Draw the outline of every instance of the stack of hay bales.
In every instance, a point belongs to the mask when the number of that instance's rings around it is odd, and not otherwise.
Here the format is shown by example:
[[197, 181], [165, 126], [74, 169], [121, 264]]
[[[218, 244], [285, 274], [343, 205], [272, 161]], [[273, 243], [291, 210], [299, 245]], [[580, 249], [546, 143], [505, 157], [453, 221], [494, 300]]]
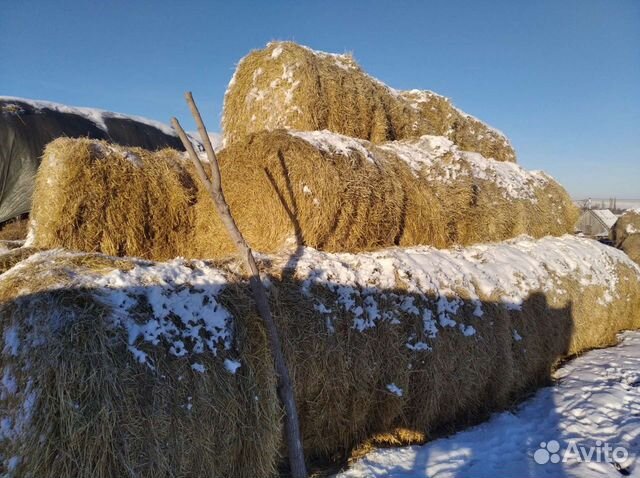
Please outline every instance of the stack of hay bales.
[[[549, 379], [550, 370], [561, 358], [591, 348], [613, 344], [618, 330], [640, 327], [640, 268], [620, 251], [563, 233], [572, 232], [577, 213], [565, 191], [548, 176], [519, 168], [509, 142], [501, 134], [454, 108], [448, 100], [428, 92], [397, 92], [370, 78], [348, 57], [317, 53], [290, 43], [278, 43], [249, 55], [239, 66], [225, 98], [225, 147], [219, 154], [223, 185], [231, 211], [252, 248], [266, 254], [259, 256], [296, 393], [306, 454], [310, 457], [344, 455], [366, 442], [394, 444], [420, 441], [479, 420], [491, 411], [507, 407]], [[238, 274], [240, 263], [227, 257], [235, 251], [211, 201], [184, 156], [170, 149], [152, 153], [85, 139], [59, 139], [47, 146], [36, 182], [29, 246], [0, 258], [0, 330], [4, 339], [0, 388], [0, 475], [73, 477], [272, 476], [284, 451], [275, 376], [262, 323], [255, 315], [246, 277]], [[167, 260], [177, 256], [223, 260], [217, 263], [179, 259], [163, 263], [114, 256]], [[38, 251], [62, 247], [86, 252]]]
[[444, 136], [453, 141], [462, 149], [479, 153], [486, 157], [502, 161], [515, 161], [515, 153], [507, 138], [500, 132], [454, 107], [448, 99], [429, 91], [396, 91], [370, 76], [348, 55], [338, 55], [321, 52], [290, 42], [272, 42], [265, 49], [252, 52], [240, 61], [226, 92], [222, 122], [225, 142], [229, 144], [253, 132], [283, 128], [306, 131], [325, 129], [348, 136], [380, 143], [387, 141], [418, 138], [423, 135]]
[[[4, 476], [54, 476], [62, 478], [207, 476], [272, 477], [282, 452], [281, 413], [275, 389], [275, 377], [262, 324], [255, 315], [246, 278], [236, 275], [237, 263], [216, 264], [181, 259], [160, 263], [57, 250], [33, 254], [0, 275], [0, 331], [4, 342], [0, 388], [0, 472]], [[498, 244], [448, 250], [426, 248], [386, 250], [359, 254], [331, 254], [303, 247], [294, 258], [286, 254], [263, 257], [262, 268], [269, 277], [270, 298], [294, 381], [307, 456], [336, 457], [369, 440], [392, 444], [425, 439], [477, 421], [493, 410], [506, 407], [546, 381], [556, 361], [585, 349], [614, 343], [617, 330], [640, 327], [640, 268], [619, 251], [585, 239], [565, 236], [538, 240], [523, 238]]]
[[[431, 245], [437, 247], [499, 241], [526, 234], [535, 238], [572, 232], [578, 213], [565, 190], [546, 174], [525, 171], [515, 163], [515, 156], [506, 138], [475, 119], [459, 112], [445, 99], [429, 92], [397, 92], [370, 77], [348, 57], [325, 54], [288, 42], [270, 44], [265, 50], [253, 52], [240, 62], [225, 98], [224, 124], [226, 146], [219, 155], [224, 190], [232, 212], [250, 245], [259, 252], [275, 253], [287, 247], [304, 245], [330, 252], [357, 252], [392, 246]], [[210, 200], [191, 167], [179, 154], [166, 150], [154, 154], [138, 149], [128, 150], [94, 141], [61, 139], [48, 145], [36, 180], [33, 245], [45, 248], [58, 247], [163, 260], [178, 256], [197, 258], [220, 258], [236, 252]]]
[[[391, 246], [432, 245], [438, 247], [504, 240], [524, 233], [536, 237], [572, 232], [576, 211], [564, 189], [543, 173], [527, 172], [514, 163], [491, 161], [478, 154], [465, 152], [444, 138], [433, 136], [378, 145], [328, 132], [296, 132], [279, 130], [259, 132], [234, 143], [218, 153], [224, 188], [232, 212], [250, 245], [260, 252], [275, 253], [290, 245], [305, 245], [331, 252], [356, 252]], [[59, 139], [47, 146], [36, 182], [32, 218], [34, 225], [32, 245], [43, 248], [59, 247], [122, 256], [137, 256], [161, 261], [178, 256], [197, 258], [220, 258], [236, 252], [212, 202], [187, 161], [178, 153], [167, 149], [153, 154], [140, 149], [126, 149], [87, 139]]]
[[630, 258], [640, 265], [640, 209], [630, 209], [623, 214], [618, 220], [611, 231], [611, 238], [615, 246], [623, 250]]

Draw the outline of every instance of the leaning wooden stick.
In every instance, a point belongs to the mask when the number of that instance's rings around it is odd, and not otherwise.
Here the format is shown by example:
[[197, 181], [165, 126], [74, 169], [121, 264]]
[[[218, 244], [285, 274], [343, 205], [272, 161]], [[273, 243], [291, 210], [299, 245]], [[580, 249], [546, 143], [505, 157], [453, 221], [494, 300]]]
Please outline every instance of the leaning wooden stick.
[[195, 167], [198, 175], [214, 202], [221, 219], [244, 260], [250, 274], [249, 280], [258, 313], [264, 322], [269, 339], [271, 351], [275, 364], [278, 382], [278, 394], [286, 413], [285, 425], [291, 473], [292, 478], [303, 478], [307, 476], [297, 410], [292, 384], [289, 372], [282, 350], [278, 331], [272, 316], [265, 288], [260, 277], [260, 273], [251, 250], [239, 229], [231, 213], [223, 193], [219, 165], [205, 126], [191, 93], [187, 92], [185, 97], [194, 118], [210, 164], [211, 172], [211, 180], [207, 176], [205, 170], [189, 139], [177, 119], [172, 117], [172, 125], [177, 132]]

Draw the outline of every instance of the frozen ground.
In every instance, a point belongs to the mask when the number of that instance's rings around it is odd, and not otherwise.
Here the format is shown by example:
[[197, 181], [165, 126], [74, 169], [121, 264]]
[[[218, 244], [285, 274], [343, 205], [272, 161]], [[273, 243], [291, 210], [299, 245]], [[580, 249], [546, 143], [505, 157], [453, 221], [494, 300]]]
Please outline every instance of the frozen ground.
[[[376, 450], [335, 478], [422, 477], [438, 478], [449, 477], [514, 477], [566, 477], [585, 478], [625, 476], [640, 477], [640, 460], [634, 460], [640, 453], [640, 332], [627, 332], [622, 334], [619, 346], [589, 352], [561, 367], [555, 374], [557, 381], [554, 386], [542, 389], [533, 397], [521, 405], [518, 410], [494, 415], [490, 421], [447, 438], [437, 440], [421, 446]], [[605, 456], [622, 460], [622, 467], [606, 461]], [[623, 461], [625, 449], [630, 456]]]

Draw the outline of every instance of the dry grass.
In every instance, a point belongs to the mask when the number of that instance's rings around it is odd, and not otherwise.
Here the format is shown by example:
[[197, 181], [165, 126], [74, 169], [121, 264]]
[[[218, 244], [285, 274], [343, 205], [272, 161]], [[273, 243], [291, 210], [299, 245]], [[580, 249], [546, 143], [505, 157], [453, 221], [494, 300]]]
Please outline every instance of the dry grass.
[[[0, 326], [6, 336], [9, 330], [17, 331], [20, 344], [14, 354], [3, 353], [2, 370], [16, 377], [17, 392], [0, 402], [0, 415], [24, 426], [17, 439], [2, 439], [1, 451], [5, 466], [11, 456], [24, 457], [15, 475], [0, 467], [2, 476], [43, 476], [62, 478], [165, 477], [228, 476], [247, 477], [273, 477], [280, 444], [280, 413], [275, 393], [275, 380], [263, 331], [246, 298], [248, 293], [241, 287], [228, 290], [221, 301], [237, 317], [235, 351], [242, 356], [242, 367], [233, 376], [223, 366], [223, 351], [216, 357], [210, 353], [181, 357], [170, 354], [168, 344], [139, 345], [153, 361], [155, 368], [138, 363], [128, 351], [126, 331], [113, 326], [114, 310], [92, 289], [74, 286], [78, 278], [89, 275], [98, 277], [115, 269], [126, 271], [137, 265], [130, 261], [95, 255], [72, 255], [61, 253], [32, 259], [16, 273], [9, 272], [0, 279]], [[140, 299], [134, 319], [142, 324], [154, 317], [149, 305]], [[24, 414], [30, 394], [34, 398], [33, 414]], [[207, 368], [205, 373], [194, 371], [191, 366], [194, 360]], [[122, 290], [136, 297], [140, 290]]]
[[29, 218], [17, 218], [6, 222], [0, 225], [0, 241], [17, 241], [26, 239], [28, 231], [29, 223]]
[[615, 246], [623, 250], [635, 263], [640, 264], [640, 213], [633, 211], [628, 211], [621, 216], [611, 230], [611, 238]]
[[[462, 174], [450, 182], [430, 178], [431, 169], [417, 174], [393, 153], [365, 142], [369, 154], [378, 158], [373, 163], [363, 153], [353, 150], [348, 156], [320, 148], [280, 130], [252, 135], [223, 150], [219, 155], [225, 193], [233, 214], [251, 246], [260, 252], [273, 253], [296, 244], [334, 252], [371, 250], [392, 245], [411, 246], [424, 244], [442, 247], [503, 240], [523, 233], [538, 237], [563, 234], [572, 231], [577, 212], [566, 192], [553, 179], [535, 189], [535, 199], [512, 199], [505, 195], [505, 189], [489, 180]], [[220, 258], [236, 252], [209, 197], [191, 170], [178, 154], [169, 150], [153, 153], [137, 149], [127, 150], [88, 140], [59, 139], [48, 146], [37, 178], [32, 217], [35, 223], [35, 245], [43, 248], [64, 247], [70, 249], [163, 260], [178, 256], [197, 258]], [[138, 159], [128, 159], [133, 153]]]
[[[40, 390], [30, 431], [20, 440], [3, 445], [3, 456], [27, 456], [21, 469], [25, 476], [88, 477], [271, 476], [284, 446], [278, 430], [282, 418], [275, 392], [275, 380], [262, 326], [251, 310], [251, 300], [244, 279], [224, 271], [229, 281], [219, 301], [234, 314], [237, 337], [235, 346], [243, 365], [234, 377], [223, 369], [220, 357], [203, 354], [197, 357], [209, 370], [204, 376], [190, 370], [190, 359], [170, 356], [165, 345], [144, 347], [156, 365], [155, 372], [136, 362], [128, 352], [125, 333], [109, 326], [112, 312], [93, 290], [75, 287], [80, 276], [108, 274], [112, 269], [131, 270], [138, 262], [91, 254], [55, 253], [22, 263], [20, 271], [0, 276], [0, 325], [5, 334], [10, 327], [18, 329], [22, 346], [17, 355], [2, 355], [2, 366], [18, 372], [19, 390]], [[421, 442], [483, 419], [492, 411], [511, 406], [537, 386], [547, 383], [553, 366], [563, 357], [614, 343], [617, 330], [640, 328], [640, 270], [620, 261], [616, 267], [618, 299], [605, 303], [603, 287], [582, 285], [577, 278], [558, 278], [552, 290], [531, 294], [519, 310], [508, 309], [493, 296], [480, 296], [485, 314], [480, 319], [474, 315], [475, 305], [463, 288], [456, 292], [463, 304], [452, 317], [458, 323], [473, 324], [477, 334], [467, 338], [456, 328], [439, 328], [437, 339], [424, 339], [423, 315], [429, 311], [436, 318], [438, 311], [437, 298], [409, 292], [401, 276], [394, 289], [368, 289], [382, 316], [394, 317], [361, 332], [353, 328], [354, 310], [341, 307], [338, 288], [318, 283], [305, 292], [304, 277], [295, 275], [277, 258], [262, 264], [271, 280], [270, 294], [296, 391], [307, 456], [344, 460], [355, 447], [357, 455], [370, 447]], [[0, 403], [1, 415], [15, 417], [21, 406], [18, 396]], [[410, 351], [405, 344], [414, 337], [430, 342], [431, 351]], [[327, 327], [327, 316], [317, 311], [318, 302], [333, 305], [332, 328]], [[136, 320], [143, 323], [153, 317], [141, 301]], [[402, 397], [389, 392], [386, 386], [392, 382], [403, 390]], [[418, 314], [399, 306], [411, 298]], [[365, 306], [364, 289], [354, 299]], [[186, 413], [183, 404], [193, 403], [192, 413]], [[36, 337], [47, 337], [46, 342], [33, 344]], [[206, 267], [203, 263], [192, 263], [194, 269]], [[220, 267], [235, 269], [234, 262]], [[515, 340], [514, 328], [523, 338]]]
[[290, 128], [303, 131], [326, 130], [379, 143], [391, 140], [415, 138], [426, 134], [446, 136], [465, 150], [474, 151], [501, 161], [515, 161], [515, 152], [505, 137], [483, 123], [455, 108], [448, 99], [431, 92], [414, 90], [401, 92], [392, 90], [364, 72], [351, 56], [320, 53], [291, 42], [276, 42], [268, 45], [264, 50], [253, 51], [240, 61], [225, 97], [223, 120], [225, 139], [228, 143], [239, 140], [248, 134], [267, 129]]
[[111, 255], [144, 257], [162, 260], [186, 254], [186, 239], [192, 232], [191, 207], [195, 199], [197, 189], [179, 153], [168, 148], [154, 153], [138, 148], [123, 148], [96, 140], [60, 138], [47, 145], [37, 177], [31, 216], [35, 224], [35, 244], [47, 248], [62, 247], [90, 252], [98, 251]]

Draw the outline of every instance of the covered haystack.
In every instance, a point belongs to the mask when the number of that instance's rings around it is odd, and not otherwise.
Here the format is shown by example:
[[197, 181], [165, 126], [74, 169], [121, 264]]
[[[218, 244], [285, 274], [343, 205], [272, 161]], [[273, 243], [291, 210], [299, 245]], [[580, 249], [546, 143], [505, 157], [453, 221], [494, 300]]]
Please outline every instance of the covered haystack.
[[447, 137], [462, 149], [479, 153], [486, 157], [502, 161], [515, 161], [515, 153], [507, 138], [500, 132], [454, 107], [448, 99], [429, 91], [397, 91], [385, 85], [362, 70], [350, 55], [338, 55], [321, 52], [290, 42], [272, 42], [265, 49], [252, 52], [240, 61], [226, 93], [222, 120], [225, 140], [228, 145], [251, 133], [282, 128], [304, 131], [327, 130], [376, 143], [416, 138], [426, 134]]
[[[355, 252], [389, 246], [432, 245], [438, 247], [504, 240], [524, 233], [535, 237], [571, 232], [577, 212], [565, 190], [543, 173], [527, 172], [516, 164], [489, 160], [476, 153], [465, 153], [443, 137], [425, 136], [421, 139], [377, 145], [328, 132], [296, 132], [280, 130], [251, 135], [219, 152], [225, 194], [233, 214], [252, 248], [271, 254], [291, 246], [304, 245], [331, 252]], [[128, 150], [89, 140], [59, 139], [48, 146], [38, 175], [32, 218], [35, 224], [33, 245], [44, 248], [61, 247], [162, 260], [173, 257], [212, 258], [227, 256], [235, 251], [210, 199], [180, 155], [168, 149], [154, 154], [137, 149]]]
[[[64, 478], [128, 476], [151, 477], [204, 476], [265, 477], [273, 473], [282, 449], [274, 373], [266, 350], [264, 330], [253, 314], [245, 280], [232, 272], [238, 265], [176, 260], [164, 264], [53, 250], [34, 254], [0, 276], [0, 328], [5, 344], [1, 357], [0, 406], [0, 451], [6, 476], [53, 476]], [[567, 354], [614, 343], [617, 330], [640, 327], [640, 268], [619, 251], [585, 239], [566, 236], [535, 241], [529, 238], [456, 250], [392, 249], [360, 254], [329, 254], [302, 247], [295, 256], [263, 256], [261, 266], [269, 277], [270, 296], [295, 385], [307, 455], [336, 457], [367, 441], [398, 444], [406, 440], [423, 440], [483, 418], [487, 413], [513, 404], [536, 386], [546, 382], [555, 363]]]

